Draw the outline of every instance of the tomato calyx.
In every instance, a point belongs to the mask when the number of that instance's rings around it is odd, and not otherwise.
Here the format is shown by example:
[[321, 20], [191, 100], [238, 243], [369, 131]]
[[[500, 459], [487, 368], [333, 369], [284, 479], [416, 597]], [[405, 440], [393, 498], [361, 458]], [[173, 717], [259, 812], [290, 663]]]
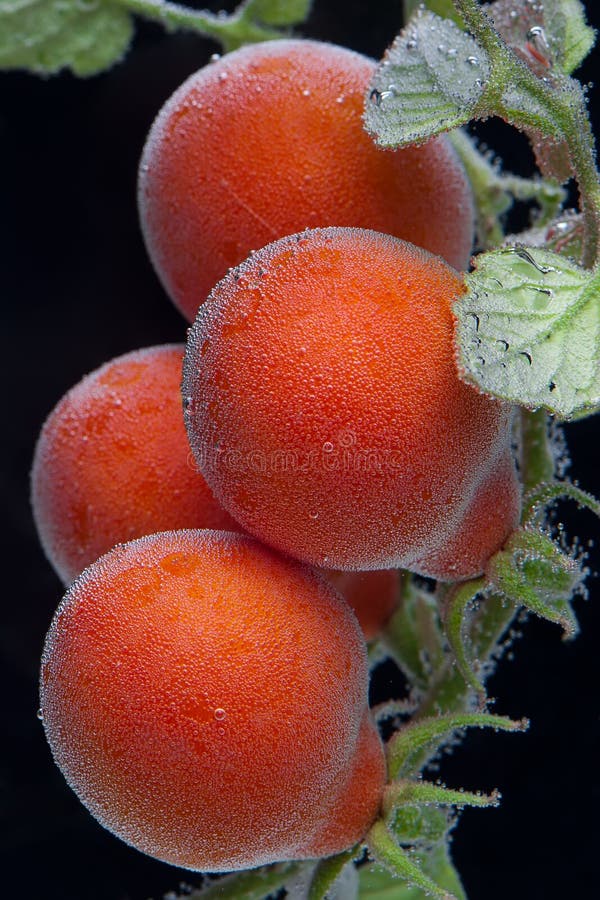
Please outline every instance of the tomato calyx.
[[395, 733], [386, 746], [390, 782], [384, 792], [380, 816], [365, 839], [370, 855], [375, 863], [387, 869], [393, 876], [421, 889], [425, 894], [445, 900], [456, 900], [464, 895], [448, 854], [448, 836], [456, 821], [454, 810], [469, 806], [482, 808], [498, 805], [500, 796], [496, 790], [489, 795], [452, 789], [422, 779], [420, 771], [448, 742], [469, 727], [490, 727], [496, 730], [521, 731], [528, 727], [527, 720], [517, 721], [485, 713], [461, 713], [434, 716], [413, 721]]
[[[560, 525], [554, 535], [548, 525], [548, 508], [557, 501], [568, 499], [600, 516], [600, 503], [593, 497], [570, 482], [551, 479], [535, 486], [525, 495], [520, 528], [516, 529], [503, 546], [489, 561], [484, 576], [447, 588], [442, 599], [445, 633], [456, 660], [456, 665], [469, 688], [477, 694], [481, 707], [485, 706], [487, 698], [483, 683], [488, 659], [474, 651], [472, 610], [483, 612], [486, 605], [507, 608], [522, 607], [551, 622], [561, 625], [565, 639], [573, 638], [578, 633], [578, 624], [572, 605], [575, 598], [586, 593], [584, 584], [588, 571], [585, 565], [585, 554], [566, 544]], [[500, 624], [507, 622], [509, 617], [499, 615]]]

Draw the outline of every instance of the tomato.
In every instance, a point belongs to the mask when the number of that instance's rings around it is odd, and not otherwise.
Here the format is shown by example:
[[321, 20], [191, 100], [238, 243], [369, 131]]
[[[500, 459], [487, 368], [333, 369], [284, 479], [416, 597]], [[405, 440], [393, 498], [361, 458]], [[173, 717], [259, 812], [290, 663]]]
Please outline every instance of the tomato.
[[324, 578], [292, 561], [284, 559], [247, 536], [211, 531], [185, 531], [156, 534], [115, 548], [90, 567], [71, 586], [57, 612], [46, 641], [41, 670], [41, 714], [52, 752], [67, 781], [97, 819], [126, 842], [161, 860], [195, 870], [219, 871], [249, 868], [273, 861], [328, 855], [350, 847], [364, 835], [378, 812], [385, 778], [384, 750], [367, 708], [367, 661], [364, 641], [354, 615]]
[[188, 432], [205, 478], [224, 508], [250, 532], [282, 551], [315, 565], [347, 570], [401, 567], [443, 580], [456, 580], [477, 575], [519, 521], [520, 491], [511, 450], [511, 407], [481, 395], [459, 379], [454, 359], [452, 302], [464, 291], [463, 278], [441, 259], [396, 238], [361, 229], [331, 228], [286, 237], [257, 252], [216, 286], [191, 329], [185, 361], [183, 388]]
[[390, 569], [380, 571], [354, 572], [331, 570], [322, 570], [324, 574], [354, 611], [366, 639], [371, 641], [378, 636], [396, 608], [400, 593], [400, 573], [396, 570]]
[[71, 389], [47, 418], [37, 444], [32, 471], [32, 502], [35, 521], [47, 556], [63, 580], [68, 583], [89, 564], [118, 543], [153, 532], [184, 527], [235, 529], [239, 528], [214, 499], [191, 456], [183, 422], [180, 388], [183, 345], [167, 345], [147, 348], [113, 359]]
[[229, 54], [192, 75], [165, 104], [150, 132], [140, 165], [139, 202], [142, 227], [149, 254], [168, 293], [190, 322], [216, 282], [251, 252], [276, 239], [308, 227], [340, 225], [370, 228], [403, 238], [442, 256], [459, 269], [467, 266], [473, 242], [474, 216], [471, 191], [462, 168], [447, 138], [435, 139], [425, 145], [392, 152], [378, 148], [364, 130], [362, 120], [365, 94], [376, 63], [360, 54], [330, 44], [304, 40], [283, 40], [249, 46]]

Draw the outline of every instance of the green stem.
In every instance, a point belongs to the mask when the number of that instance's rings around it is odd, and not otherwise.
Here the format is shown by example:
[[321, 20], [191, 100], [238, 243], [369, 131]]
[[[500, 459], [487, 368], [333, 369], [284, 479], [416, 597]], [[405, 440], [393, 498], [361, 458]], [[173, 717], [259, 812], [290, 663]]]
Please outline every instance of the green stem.
[[523, 475], [522, 479], [523, 491], [525, 495], [542, 482], [551, 482], [555, 474], [555, 462], [551, 447], [549, 433], [549, 419], [547, 413], [543, 410], [532, 412], [521, 408], [520, 412], [521, 422], [522, 456], [521, 461]]
[[[493, 22], [475, 0], [454, 0], [455, 6], [464, 19], [469, 29], [489, 55], [492, 66], [492, 78], [482, 98], [483, 105], [517, 127], [536, 131], [553, 140], [566, 143], [573, 171], [577, 181], [580, 195], [580, 206], [585, 224], [582, 260], [584, 266], [593, 267], [600, 257], [600, 186], [596, 169], [594, 141], [581, 86], [574, 80], [561, 75], [554, 79], [554, 83], [546, 82], [536, 76], [505, 44], [493, 26]], [[525, 96], [529, 102], [513, 107], [509, 102], [520, 94]]]
[[281, 37], [280, 33], [274, 29], [258, 24], [247, 15], [246, 3], [241, 3], [231, 15], [214, 14], [208, 11], [193, 10], [165, 0], [112, 0], [112, 2], [146, 19], [160, 23], [166, 28], [193, 31], [215, 39], [221, 43], [225, 49], [232, 50], [246, 43], [252, 43]]
[[[441, 669], [437, 672], [414, 717], [414, 721], [444, 713], [468, 711], [472, 706], [472, 689], [458, 668], [454, 657], [447, 657]], [[481, 669], [496, 652], [499, 641], [510, 625], [515, 615], [515, 606], [511, 603], [506, 604], [503, 598], [496, 594], [491, 594], [483, 600], [471, 626], [470, 639], [473, 655], [479, 662]]]
[[484, 250], [491, 249], [503, 243], [505, 235], [500, 219], [511, 207], [514, 199], [525, 201], [532, 200], [538, 203], [540, 210], [536, 223], [536, 227], [542, 227], [552, 220], [559, 212], [566, 197], [566, 192], [558, 185], [550, 181], [539, 178], [528, 179], [502, 172], [479, 151], [473, 139], [461, 128], [449, 134], [449, 138], [462, 163], [473, 190], [477, 209], [477, 235], [479, 246]]
[[[554, 465], [547, 436], [546, 414], [542, 413], [531, 413], [523, 411], [521, 478], [528, 492], [524, 515], [528, 515], [531, 508], [536, 507], [549, 496], [566, 496], [568, 489], [553, 485], [542, 485], [544, 492], [538, 497], [534, 489], [549, 471], [552, 478]], [[473, 658], [479, 661], [480, 671], [494, 657], [498, 655], [499, 643], [513, 621], [516, 611], [515, 604], [499, 593], [490, 593], [482, 601], [479, 609], [473, 618], [469, 635]], [[447, 658], [430, 681], [430, 687], [423, 697], [413, 719], [417, 720], [447, 712], [457, 712], [468, 710], [472, 704], [472, 687], [456, 665], [454, 658]], [[461, 595], [468, 598], [481, 588], [481, 580], [475, 579], [460, 586]], [[589, 506], [595, 502], [589, 495], [581, 492], [574, 498], [583, 505]], [[422, 760], [423, 765], [428, 759], [424, 753]]]
[[494, 27], [491, 19], [483, 10], [476, 0], [453, 0], [456, 9], [468, 28], [488, 54], [493, 64], [505, 65], [510, 52]]
[[454, 654], [457, 665], [465, 681], [470, 687], [479, 696], [481, 705], [485, 705], [485, 690], [473, 666], [479, 664], [479, 658], [475, 655], [475, 660], [469, 659], [466, 636], [463, 634], [465, 626], [467, 608], [485, 588], [487, 584], [487, 579], [483, 577], [454, 586], [448, 593], [445, 599], [445, 608], [444, 613], [447, 637]]

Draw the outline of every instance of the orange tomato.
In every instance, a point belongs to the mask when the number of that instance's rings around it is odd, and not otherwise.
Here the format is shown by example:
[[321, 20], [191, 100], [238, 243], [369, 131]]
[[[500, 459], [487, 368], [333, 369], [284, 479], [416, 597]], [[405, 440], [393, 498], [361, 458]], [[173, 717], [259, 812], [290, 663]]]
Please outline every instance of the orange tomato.
[[474, 216], [472, 195], [463, 170], [447, 138], [435, 139], [423, 146], [391, 151], [379, 149], [364, 130], [362, 120], [365, 94], [376, 63], [340, 46], [305, 40], [283, 40], [244, 47], [209, 65], [190, 77], [166, 103], [151, 129], [140, 165], [139, 202], [142, 226], [149, 254], [169, 295], [190, 322], [216, 282], [253, 251], [274, 240], [311, 226], [358, 226], [392, 234], [439, 254], [457, 268], [466, 268], [473, 243]]
[[184, 527], [234, 529], [239, 528], [214, 499], [191, 455], [184, 427], [180, 388], [183, 353], [182, 344], [147, 348], [116, 358], [87, 376], [64, 396], [45, 422], [35, 452], [32, 473], [32, 500], [34, 516], [43, 547], [54, 568], [67, 584], [84, 568], [116, 544], [153, 532]]
[[385, 778], [384, 750], [367, 708], [367, 664], [364, 640], [354, 616], [323, 577], [292, 561], [286, 560], [247, 536], [207, 531], [182, 531], [154, 535], [117, 547], [87, 569], [70, 588], [57, 612], [46, 641], [41, 670], [41, 715], [52, 752], [66, 779], [95, 817], [115, 834], [146, 853], [178, 866], [204, 871], [244, 869], [275, 861], [334, 854], [361, 840], [378, 812]]
[[520, 491], [511, 451], [511, 407], [481, 395], [459, 379], [454, 359], [452, 301], [465, 290], [461, 276], [441, 259], [396, 238], [361, 229], [331, 228], [286, 237], [258, 251], [217, 285], [191, 328], [185, 360], [183, 386], [188, 432], [206, 480], [225, 509], [249, 531], [280, 550], [315, 565], [347, 570], [401, 567], [443, 580], [458, 580], [481, 574], [488, 557], [500, 547], [519, 519]]

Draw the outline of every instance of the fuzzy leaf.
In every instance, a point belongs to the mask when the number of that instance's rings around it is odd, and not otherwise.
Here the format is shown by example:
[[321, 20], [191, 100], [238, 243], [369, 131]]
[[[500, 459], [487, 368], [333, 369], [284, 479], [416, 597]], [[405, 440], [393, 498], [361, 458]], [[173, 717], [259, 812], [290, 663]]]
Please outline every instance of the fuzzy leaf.
[[405, 21], [409, 19], [420, 7], [424, 6], [429, 10], [442, 18], [451, 19], [460, 25], [463, 21], [456, 10], [452, 0], [405, 0], [404, 4], [405, 12]]
[[0, 69], [27, 69], [39, 74], [51, 74], [68, 67], [77, 75], [86, 76], [102, 71], [120, 60], [126, 52], [133, 35], [132, 19], [127, 11], [103, 0], [16, 0], [0, 0]]
[[513, 602], [524, 606], [539, 616], [562, 626], [566, 638], [572, 637], [578, 632], [578, 625], [571, 603], [574, 596], [580, 591], [584, 576], [580, 561], [567, 554], [548, 536], [535, 530], [519, 529], [513, 533], [502, 550], [493, 556], [488, 565], [490, 581]]
[[469, 292], [455, 304], [459, 364], [463, 378], [488, 394], [533, 409], [542, 407], [566, 420], [577, 414], [590, 414], [600, 408], [600, 275], [582, 268], [565, 258], [546, 250], [517, 247], [498, 250], [480, 255], [477, 259], [475, 271], [466, 276]]
[[276, 26], [291, 26], [305, 21], [311, 10], [313, 0], [248, 0], [245, 7], [254, 19], [267, 25]]
[[554, 67], [566, 74], [571, 74], [584, 60], [594, 45], [596, 35], [594, 29], [587, 25], [583, 4], [577, 0], [544, 0], [544, 23], [548, 40], [555, 53]]
[[488, 8], [496, 27], [503, 38], [534, 71], [541, 75], [549, 69], [569, 75], [578, 67], [588, 54], [595, 42], [595, 31], [586, 24], [584, 7], [579, 0], [547, 0], [543, 3], [515, 6], [514, 0], [497, 0]]
[[488, 56], [472, 37], [461, 30], [453, 21], [442, 19], [428, 11], [420, 11], [400, 33], [377, 68], [371, 84], [365, 115], [366, 128], [381, 146], [392, 147], [423, 142], [433, 136], [465, 124], [479, 112], [477, 108], [491, 71]]

